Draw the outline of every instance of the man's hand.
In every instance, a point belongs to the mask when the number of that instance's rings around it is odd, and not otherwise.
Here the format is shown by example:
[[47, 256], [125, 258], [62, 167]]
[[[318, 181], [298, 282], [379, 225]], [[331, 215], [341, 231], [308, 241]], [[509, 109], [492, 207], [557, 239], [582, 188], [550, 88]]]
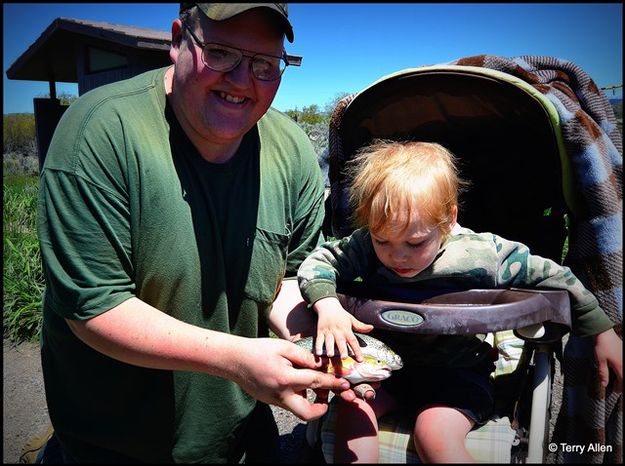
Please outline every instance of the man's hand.
[[240, 345], [236, 355], [228, 356], [236, 365], [230, 378], [241, 386], [245, 391], [258, 400], [287, 409], [304, 421], [308, 421], [321, 417], [328, 409], [327, 397], [320, 396], [312, 403], [308, 401], [306, 389], [312, 389], [316, 391], [331, 390], [340, 395], [348, 401], [353, 400], [355, 396], [347, 380], [316, 370], [322, 362], [311, 353], [286, 340], [263, 338], [261, 339], [241, 339], [245, 342]]

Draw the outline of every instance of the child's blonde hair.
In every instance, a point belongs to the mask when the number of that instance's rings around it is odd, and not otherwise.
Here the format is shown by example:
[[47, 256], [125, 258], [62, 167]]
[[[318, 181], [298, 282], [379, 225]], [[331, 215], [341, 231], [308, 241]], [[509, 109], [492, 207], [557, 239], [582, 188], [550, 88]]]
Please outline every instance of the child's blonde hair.
[[350, 201], [354, 214], [354, 220], [358, 227], [366, 226], [374, 233], [390, 229], [402, 232], [415, 217], [415, 213], [426, 225], [436, 227], [446, 236], [453, 218], [453, 214], [458, 205], [458, 195], [465, 183], [458, 175], [455, 156], [441, 145], [427, 142], [401, 142], [382, 140], [375, 140], [372, 144], [361, 150], [350, 163], [347, 169], [351, 179]]

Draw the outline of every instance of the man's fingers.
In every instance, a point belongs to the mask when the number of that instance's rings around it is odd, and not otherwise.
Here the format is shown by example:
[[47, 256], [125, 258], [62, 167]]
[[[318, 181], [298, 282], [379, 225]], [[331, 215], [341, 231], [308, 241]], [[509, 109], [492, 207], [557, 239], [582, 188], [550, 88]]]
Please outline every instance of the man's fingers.
[[285, 400], [283, 407], [287, 409], [304, 421], [310, 421], [321, 417], [327, 412], [328, 408], [327, 401], [323, 402], [316, 402], [310, 403], [305, 395], [298, 393], [294, 393]]
[[287, 348], [288, 349], [281, 354], [292, 363], [292, 365], [304, 368], [314, 369], [320, 367], [321, 361], [314, 354], [292, 343], [290, 343]]
[[332, 374], [323, 373], [319, 371], [309, 370], [298, 370], [299, 373], [305, 372], [307, 374], [301, 374], [302, 377], [305, 377], [303, 386], [314, 390], [317, 389], [324, 389], [337, 391], [350, 389], [350, 383], [345, 379], [337, 377]]
[[376, 393], [372, 386], [366, 383], [361, 383], [354, 386], [353, 389], [357, 396], [365, 400], [371, 400], [375, 399]]
[[357, 396], [353, 390], [349, 389], [336, 394], [339, 396], [345, 401], [350, 402], [352, 402], [356, 400]]
[[[341, 394], [346, 391], [351, 392], [353, 396], [345, 398], [350, 400], [356, 397], [350, 389], [349, 391], [350, 383], [344, 379], [335, 377], [334, 375], [322, 373], [318, 371], [306, 369], [296, 369], [297, 373], [296, 379], [292, 385], [295, 391], [284, 399], [283, 408], [287, 409], [303, 420], [308, 421], [316, 419], [322, 416], [327, 412], [328, 406], [328, 391], [332, 390], [336, 393]], [[313, 389], [317, 395], [316, 399], [313, 403], [309, 402], [305, 392], [307, 388]]]

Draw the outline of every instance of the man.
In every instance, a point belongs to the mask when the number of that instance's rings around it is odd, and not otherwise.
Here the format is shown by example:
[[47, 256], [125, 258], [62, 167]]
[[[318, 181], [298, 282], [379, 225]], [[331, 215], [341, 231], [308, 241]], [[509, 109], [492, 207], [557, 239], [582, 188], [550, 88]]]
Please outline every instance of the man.
[[181, 4], [181, 17], [173, 21], [170, 56], [174, 65], [93, 90], [72, 104], [57, 127], [41, 176], [38, 225], [46, 282], [42, 339], [42, 362], [49, 413], [66, 462], [235, 462], [254, 459], [249, 440], [275, 430], [275, 423], [259, 427], [254, 422], [271, 414], [264, 402], [284, 407], [307, 421], [326, 412], [327, 402], [308, 403], [305, 388], [338, 391], [345, 400], [355, 398], [346, 381], [317, 371], [314, 357], [288, 341], [266, 338], [269, 326], [288, 338], [288, 310], [302, 304], [296, 282], [281, 279], [295, 274], [300, 261], [319, 243], [323, 212], [323, 185], [314, 152], [305, 134], [290, 119], [270, 108], [287, 61], [282, 39], [294, 40], [285, 4]]

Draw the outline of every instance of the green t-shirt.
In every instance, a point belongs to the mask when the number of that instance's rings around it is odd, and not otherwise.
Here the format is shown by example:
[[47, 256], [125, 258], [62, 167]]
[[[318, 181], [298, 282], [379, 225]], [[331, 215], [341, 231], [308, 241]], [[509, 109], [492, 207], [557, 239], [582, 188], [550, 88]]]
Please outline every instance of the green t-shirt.
[[92, 90], [70, 106], [57, 127], [41, 177], [38, 224], [46, 284], [42, 338], [42, 360], [50, 417], [61, 440], [78, 461], [113, 461], [119, 457], [151, 462], [211, 462], [238, 461], [247, 419], [256, 402], [231, 381], [205, 374], [140, 368], [111, 359], [83, 344], [70, 330], [63, 318], [83, 320], [96, 316], [134, 296], [180, 320], [205, 328], [248, 337], [267, 336], [266, 318], [282, 278], [295, 275], [299, 264], [321, 239], [324, 186], [314, 150], [305, 133], [287, 117], [272, 108], [246, 136], [235, 156], [225, 164], [211, 164], [202, 159], [178, 124], [166, 99], [163, 82], [165, 68]]

